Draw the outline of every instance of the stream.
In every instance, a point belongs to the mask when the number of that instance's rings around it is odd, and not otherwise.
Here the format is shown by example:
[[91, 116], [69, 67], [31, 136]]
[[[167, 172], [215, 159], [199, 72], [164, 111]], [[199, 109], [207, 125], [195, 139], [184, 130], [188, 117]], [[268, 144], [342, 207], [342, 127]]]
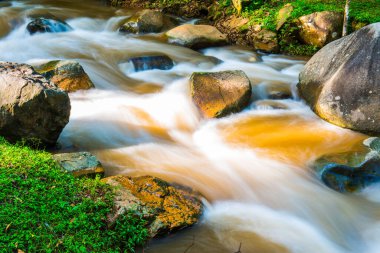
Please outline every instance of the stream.
[[[93, 152], [105, 166], [107, 175], [123, 174], [132, 176], [151, 175], [191, 187], [205, 195], [205, 213], [198, 225], [161, 239], [154, 240], [137, 252], [176, 253], [231, 253], [238, 252], [251, 253], [380, 253], [380, 186], [374, 186], [358, 194], [342, 194], [325, 187], [309, 165], [321, 155], [352, 150], [368, 136], [334, 126], [320, 119], [297, 97], [296, 85], [306, 59], [277, 55], [259, 54], [243, 47], [231, 46], [196, 51], [166, 43], [162, 34], [122, 35], [117, 30], [122, 21], [137, 11], [106, 7], [102, 1], [88, 0], [24, 0], [20, 1], [0, 1], [0, 61], [31, 63], [44, 59], [72, 59], [80, 62], [97, 88], [70, 94], [72, 108], [70, 121], [60, 136], [59, 145], [65, 151], [80, 150]], [[203, 119], [193, 104], [189, 95], [189, 77], [194, 72], [211, 72], [236, 69], [244, 71], [251, 80], [254, 95], [251, 105], [242, 112], [219, 119]], [[29, 35], [25, 28], [32, 16], [50, 14], [65, 20], [74, 30], [68, 32]], [[166, 54], [177, 63], [171, 70], [152, 70], [135, 73], [127, 61], [130, 57], [148, 55], [154, 53]], [[291, 92], [296, 99], [269, 100], [267, 93], [272, 89]], [[212, 57], [222, 60], [222, 64], [216, 64]]]

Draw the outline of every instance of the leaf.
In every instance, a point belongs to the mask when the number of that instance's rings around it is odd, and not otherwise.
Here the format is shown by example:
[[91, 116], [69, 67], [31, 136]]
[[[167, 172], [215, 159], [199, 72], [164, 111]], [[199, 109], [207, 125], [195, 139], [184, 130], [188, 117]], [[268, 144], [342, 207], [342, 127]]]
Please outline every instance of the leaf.
[[242, 9], [242, 5], [241, 0], [232, 0], [233, 4], [233, 5], [238, 12], [238, 15], [240, 15]]

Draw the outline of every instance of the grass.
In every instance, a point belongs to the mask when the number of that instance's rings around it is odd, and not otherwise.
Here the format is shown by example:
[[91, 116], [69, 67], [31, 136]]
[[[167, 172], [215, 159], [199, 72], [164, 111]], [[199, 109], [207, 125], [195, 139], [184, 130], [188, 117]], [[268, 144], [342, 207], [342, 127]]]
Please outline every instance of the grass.
[[[331, 11], [344, 12], [345, 1], [341, 0], [253, 0], [245, 1], [243, 0], [243, 10], [241, 16], [244, 17], [249, 18], [250, 21], [248, 25], [257, 24], [261, 25], [263, 28], [274, 31], [276, 30], [276, 21], [279, 10], [287, 3], [291, 3], [294, 8], [286, 28], [279, 31], [279, 38], [281, 50], [283, 52], [294, 55], [313, 55], [319, 48], [308, 45], [301, 44], [294, 36], [296, 27], [291, 25], [292, 21], [302, 16], [321, 11]], [[371, 23], [380, 22], [380, 0], [351, 0], [350, 11], [350, 32], [365, 25]], [[236, 13], [236, 12], [232, 6], [232, 0], [219, 0], [218, 2], [221, 9], [228, 15]]]
[[19, 249], [25, 252], [133, 252], [135, 247], [144, 243], [148, 235], [144, 220], [131, 213], [124, 216], [111, 226], [108, 225], [106, 217], [113, 207], [113, 189], [96, 179], [78, 179], [60, 169], [53, 160], [50, 154], [42, 151], [36, 151], [20, 145], [11, 145], [0, 136], [0, 248], [8, 252], [16, 251]]

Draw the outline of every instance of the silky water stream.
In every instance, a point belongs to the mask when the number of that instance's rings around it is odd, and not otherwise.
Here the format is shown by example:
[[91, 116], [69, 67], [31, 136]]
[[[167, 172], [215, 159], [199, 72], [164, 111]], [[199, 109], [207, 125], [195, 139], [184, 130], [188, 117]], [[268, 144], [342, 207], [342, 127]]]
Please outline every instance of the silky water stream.
[[[233, 253], [239, 250], [244, 253], [297, 253], [380, 253], [380, 211], [379, 190], [376, 186], [362, 194], [346, 195], [335, 192], [324, 186], [309, 167], [311, 161], [324, 154], [350, 150], [366, 136], [336, 127], [321, 120], [298, 98], [295, 87], [299, 73], [305, 62], [299, 59], [276, 55], [257, 54], [247, 49], [235, 47], [210, 48], [199, 52], [165, 43], [161, 34], [133, 36], [122, 35], [117, 32], [118, 24], [134, 12], [104, 6], [100, 1], [81, 0], [25, 0], [23, 1], [0, 1], [0, 61], [30, 62], [42, 59], [73, 59], [80, 62], [95, 84], [96, 89], [71, 93], [72, 110], [70, 120], [58, 141], [63, 150], [85, 150], [95, 153], [106, 168], [108, 175], [123, 174], [136, 176], [149, 174], [192, 187], [202, 193], [207, 199], [205, 213], [198, 225], [147, 245], [143, 252], [177, 252]], [[189, 76], [195, 71], [217, 71], [242, 69], [251, 80], [255, 96], [251, 105], [242, 112], [220, 119], [203, 120], [189, 98]], [[73, 31], [62, 33], [29, 35], [25, 29], [31, 15], [44, 15], [49, 13], [63, 19], [73, 27]], [[127, 62], [128, 57], [153, 54], [162, 53], [174, 59], [177, 65], [171, 70], [153, 70], [135, 73]], [[292, 92], [295, 99], [269, 100], [267, 91], [273, 88]], [[212, 57], [220, 59], [224, 62], [216, 66]]]

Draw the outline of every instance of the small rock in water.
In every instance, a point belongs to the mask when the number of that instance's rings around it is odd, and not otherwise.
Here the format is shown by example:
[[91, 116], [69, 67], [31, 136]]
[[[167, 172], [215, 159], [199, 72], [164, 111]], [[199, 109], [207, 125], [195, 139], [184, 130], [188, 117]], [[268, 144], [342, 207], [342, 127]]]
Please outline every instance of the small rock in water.
[[37, 18], [29, 23], [27, 26], [27, 30], [28, 30], [30, 34], [40, 33], [44, 33], [46, 32], [51, 33], [66, 32], [72, 30], [72, 29], [66, 22], [58, 20], [53, 19], [41, 18]]
[[65, 60], [56, 60], [54, 61], [50, 61], [40, 64], [33, 66], [36, 71], [57, 85], [61, 89], [67, 92], [74, 92], [78, 90], [85, 90], [89, 89], [94, 88], [94, 85], [86, 73], [83, 68], [79, 63], [75, 61]]
[[65, 170], [71, 173], [77, 177], [84, 176], [93, 178], [97, 175], [104, 176], [104, 169], [101, 164], [94, 155], [88, 152], [78, 152], [74, 153], [65, 153], [57, 154], [53, 155], [53, 159]]
[[243, 71], [236, 70], [234, 71], [210, 72], [203, 73], [197, 72], [192, 74], [190, 81], [191, 96], [195, 104], [206, 118], [216, 118], [225, 116], [231, 113], [239, 112], [248, 106], [252, 93], [250, 80]]
[[208, 47], [218, 46], [222, 46], [228, 43], [226, 35], [222, 34], [218, 29], [212, 26], [208, 25], [197, 25], [185, 24], [180, 26], [179, 26], [170, 30], [166, 33], [169, 43], [171, 43], [187, 47], [194, 49], [200, 49]]
[[161, 31], [164, 25], [164, 18], [163, 14], [159, 11], [149, 10], [144, 10], [138, 13], [137, 14], [137, 15], [130, 18], [119, 28], [119, 31], [123, 33], [136, 33], [134, 34], [143, 33], [157, 33]]
[[[354, 192], [362, 190], [372, 184], [380, 182], [380, 155], [378, 150], [375, 149], [378, 147], [367, 148], [363, 146], [360, 147], [361, 151], [343, 153], [326, 155], [318, 159], [314, 164], [314, 168], [320, 173], [322, 181], [329, 187], [340, 192]], [[379, 137], [368, 141], [366, 139], [363, 144], [377, 145]]]
[[156, 69], [163, 70], [168, 70], [174, 67], [174, 63], [172, 59], [165, 55], [159, 55], [155, 56], [143, 56], [131, 58], [127, 61], [131, 63], [132, 63], [133, 67], [136, 72], [150, 70]]

